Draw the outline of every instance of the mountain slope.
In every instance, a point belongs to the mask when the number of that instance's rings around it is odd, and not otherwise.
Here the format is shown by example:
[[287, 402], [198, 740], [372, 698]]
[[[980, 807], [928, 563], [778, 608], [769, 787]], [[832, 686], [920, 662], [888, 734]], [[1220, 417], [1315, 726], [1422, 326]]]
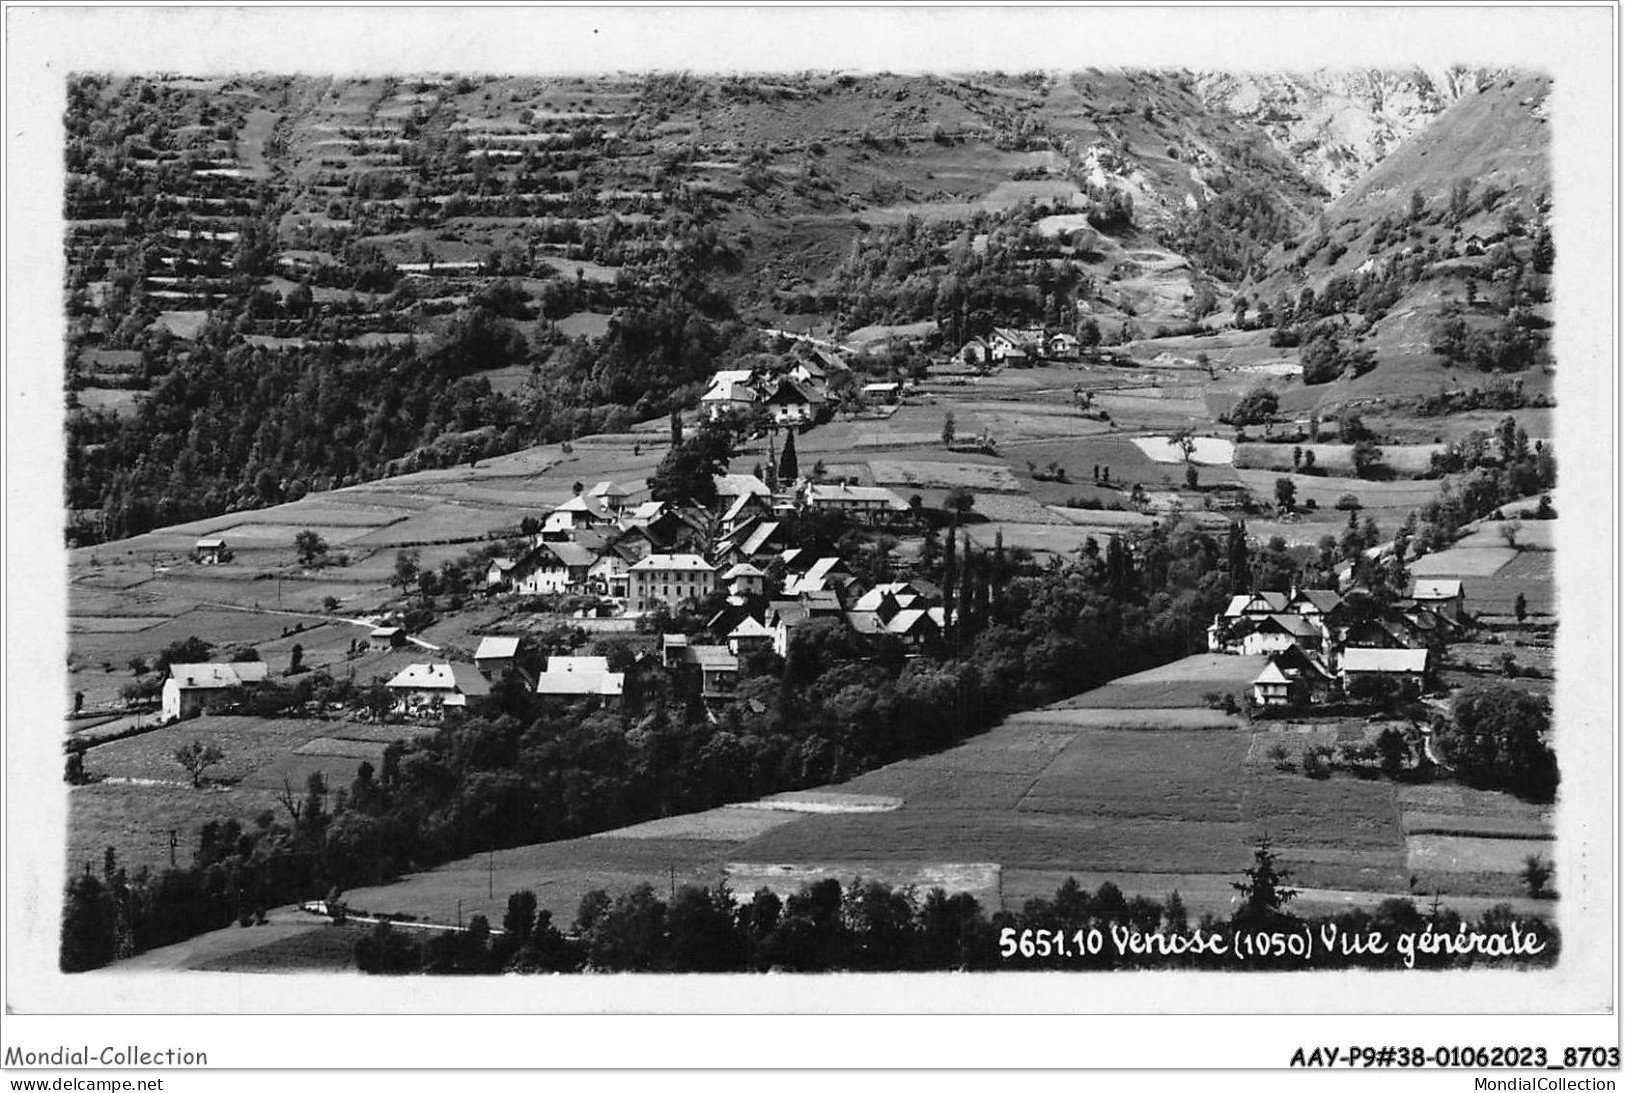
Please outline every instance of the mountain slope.
[[1496, 77], [1491, 73], [1458, 65], [1433, 72], [1422, 68], [1341, 70], [1322, 69], [1309, 73], [1200, 72], [1195, 79], [1198, 93], [1205, 105], [1240, 117], [1262, 129], [1332, 199], [1340, 197], [1403, 141], [1428, 126], [1442, 112], [1464, 96], [1475, 93]]

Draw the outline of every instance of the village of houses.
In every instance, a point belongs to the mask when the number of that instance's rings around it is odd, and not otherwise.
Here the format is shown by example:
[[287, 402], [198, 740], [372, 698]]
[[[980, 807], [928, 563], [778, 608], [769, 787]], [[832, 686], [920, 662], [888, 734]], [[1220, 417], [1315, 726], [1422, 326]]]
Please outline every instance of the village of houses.
[[[580, 604], [567, 620], [600, 631], [626, 632], [657, 612], [674, 614], [721, 594], [725, 599], [698, 635], [666, 634], [648, 655], [669, 672], [693, 672], [706, 704], [729, 702], [740, 676], [741, 658], [761, 649], [786, 657], [798, 628], [818, 619], [835, 620], [859, 635], [890, 635], [912, 654], [938, 643], [950, 621], [940, 588], [918, 575], [874, 584], [859, 578], [833, 542], [792, 545], [785, 528], [798, 513], [839, 513], [849, 525], [904, 538], [924, 531], [918, 503], [885, 486], [865, 486], [804, 475], [783, 483], [773, 472], [718, 475], [711, 506], [650, 500], [646, 482], [575, 484], [573, 496], [532, 523], [524, 551], [491, 558], [479, 591], [495, 602], [541, 597]], [[1336, 590], [1309, 589], [1236, 595], [1206, 630], [1208, 652], [1268, 658], [1244, 696], [1259, 711], [1421, 694], [1432, 686], [1444, 646], [1468, 635], [1472, 624], [1461, 579], [1417, 578], [1407, 599], [1356, 613]], [[422, 659], [386, 680], [398, 713], [418, 718], [478, 705], [501, 676], [513, 672], [541, 697], [620, 700], [626, 679], [604, 656], [537, 655], [527, 633], [483, 634], [470, 659]], [[716, 371], [699, 403], [699, 420], [748, 415], [788, 435], [828, 419], [831, 374], [847, 369], [841, 356], [803, 338], [789, 370], [772, 376], [739, 370]], [[166, 722], [231, 707], [268, 676], [263, 663], [172, 664], [160, 707]], [[976, 370], [1078, 360], [1079, 342], [1072, 334], [1000, 328], [959, 348], [953, 361]], [[408, 635], [397, 614], [380, 617], [361, 648], [435, 648]], [[904, 399], [905, 383], [862, 384], [847, 402], [883, 411]], [[225, 539], [199, 539], [193, 560], [207, 565], [231, 556]], [[907, 574], [915, 567], [900, 556], [896, 568]]]

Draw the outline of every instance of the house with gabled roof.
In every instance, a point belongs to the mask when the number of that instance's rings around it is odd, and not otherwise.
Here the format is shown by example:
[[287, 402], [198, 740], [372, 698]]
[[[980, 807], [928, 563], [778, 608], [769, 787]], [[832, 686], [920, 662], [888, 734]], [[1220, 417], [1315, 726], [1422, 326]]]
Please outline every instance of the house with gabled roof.
[[773, 384], [762, 400], [773, 423], [783, 426], [795, 426], [812, 422], [827, 400], [824, 393], [811, 384], [803, 382], [792, 376], [784, 376]]
[[945, 625], [945, 611], [941, 608], [922, 608], [913, 607], [900, 610], [885, 623], [886, 633], [899, 639], [910, 649], [918, 649], [934, 641], [940, 637]]
[[1063, 331], [1049, 336], [1045, 343], [1044, 355], [1050, 359], [1063, 360], [1074, 360], [1078, 358], [1080, 349], [1080, 342], [1076, 335]]
[[783, 590], [787, 597], [796, 597], [805, 593], [824, 592], [839, 592], [852, 578], [844, 571], [842, 558], [835, 556], [819, 557], [799, 572], [791, 572], [784, 581]]
[[545, 670], [537, 676], [535, 693], [544, 697], [567, 698], [594, 697], [605, 700], [618, 700], [623, 696], [625, 673], [611, 672], [607, 658], [598, 656], [567, 656], [555, 655], [548, 657]]
[[395, 697], [397, 708], [408, 713], [435, 712], [441, 707], [458, 708], [476, 705], [491, 694], [489, 682], [473, 665], [444, 662], [429, 662], [409, 665], [387, 682], [386, 686]]
[[227, 560], [231, 556], [224, 538], [212, 537], [206, 537], [197, 540], [193, 550], [193, 560], [200, 564], [209, 565], [219, 564]]
[[1338, 660], [1338, 671], [1346, 690], [1362, 678], [1381, 677], [1402, 685], [1409, 685], [1420, 691], [1425, 688], [1428, 674], [1431, 667], [1431, 655], [1428, 649], [1398, 649], [1346, 648]]
[[519, 670], [518, 660], [524, 639], [519, 636], [485, 636], [481, 641], [474, 655], [475, 668], [488, 679], [493, 679], [509, 672]]
[[1257, 705], [1266, 707], [1297, 706], [1326, 700], [1331, 694], [1334, 678], [1319, 660], [1295, 645], [1270, 655], [1265, 667], [1252, 682], [1252, 698]]
[[1240, 633], [1241, 654], [1251, 656], [1275, 653], [1295, 646], [1307, 651], [1319, 651], [1328, 644], [1325, 629], [1305, 616], [1289, 612], [1246, 617], [1237, 624], [1233, 634]]
[[593, 552], [596, 556], [586, 571], [585, 583], [588, 591], [611, 599], [624, 600], [629, 596], [631, 567], [647, 555], [640, 555], [633, 544], [618, 540], [606, 544]]
[[1328, 623], [1333, 623], [1344, 602], [1343, 598], [1336, 590], [1324, 589], [1301, 589], [1295, 588], [1289, 593], [1285, 610]]
[[727, 646], [737, 656], [743, 656], [755, 651], [772, 648], [775, 641], [776, 631], [754, 616], [746, 616], [730, 629], [726, 636]]
[[1024, 364], [1043, 354], [1044, 333], [1041, 329], [996, 328], [987, 340], [989, 356], [992, 361], [1010, 364]]
[[544, 520], [542, 531], [544, 536], [563, 537], [580, 528], [589, 528], [614, 522], [615, 516], [602, 499], [582, 493], [575, 496], [555, 508]]
[[166, 721], [193, 717], [209, 710], [216, 710], [232, 706], [241, 701], [247, 691], [264, 683], [268, 676], [268, 666], [262, 661], [222, 663], [177, 663], [169, 665], [168, 675], [161, 689], [160, 708]]
[[753, 493], [741, 493], [736, 495], [727, 504], [718, 522], [723, 537], [728, 536], [737, 528], [749, 521], [769, 518], [772, 514], [770, 496]]
[[992, 360], [991, 348], [986, 340], [980, 337], [972, 337], [961, 346], [955, 356], [958, 360], [973, 366], [987, 364]]
[[597, 500], [603, 504], [606, 510], [617, 517], [626, 507], [631, 494], [627, 489], [611, 481], [605, 480], [597, 483], [586, 492], [586, 496]]
[[764, 571], [749, 562], [740, 562], [731, 566], [722, 573], [720, 579], [731, 596], [741, 598], [759, 596], [765, 594], [767, 577]]
[[1288, 612], [1289, 596], [1284, 593], [1264, 591], [1232, 595], [1223, 611], [1216, 615], [1207, 630], [1208, 648], [1212, 653], [1235, 653], [1241, 651], [1241, 641], [1250, 628], [1240, 625], [1245, 621]]
[[700, 399], [702, 412], [712, 421], [731, 413], [747, 413], [757, 405], [760, 397], [747, 379], [722, 378], [726, 373], [718, 373], [711, 386]]
[[500, 590], [511, 586], [511, 573], [517, 564], [517, 560], [509, 557], [493, 557], [487, 568], [485, 582], [486, 588], [492, 590]]
[[1412, 585], [1411, 597], [1418, 605], [1428, 608], [1455, 623], [1465, 623], [1468, 619], [1465, 604], [1464, 584], [1460, 579], [1440, 578], [1417, 578]]
[[543, 541], [524, 556], [510, 572], [510, 579], [515, 590], [524, 595], [562, 594], [580, 589], [586, 582], [588, 570], [595, 559], [593, 552], [573, 541]]

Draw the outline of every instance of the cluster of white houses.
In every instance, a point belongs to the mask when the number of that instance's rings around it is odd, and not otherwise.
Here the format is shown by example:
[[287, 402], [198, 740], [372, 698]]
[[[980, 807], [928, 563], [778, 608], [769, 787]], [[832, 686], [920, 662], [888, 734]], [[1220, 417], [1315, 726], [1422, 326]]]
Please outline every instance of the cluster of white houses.
[[799, 357], [786, 372], [774, 373], [750, 369], [716, 371], [700, 401], [701, 411], [709, 421], [730, 413], [751, 413], [761, 408], [775, 424], [788, 427], [810, 424], [819, 418], [831, 403], [830, 380], [832, 371], [846, 368], [835, 355], [819, 351]]
[[1252, 684], [1252, 699], [1260, 706], [1292, 706], [1318, 703], [1359, 691], [1359, 680], [1383, 679], [1400, 688], [1425, 689], [1439, 648], [1460, 636], [1469, 624], [1462, 581], [1451, 579], [1417, 579], [1409, 597], [1383, 606], [1365, 597], [1346, 599], [1334, 590], [1294, 589], [1289, 592], [1258, 592], [1233, 596], [1207, 630], [1209, 651], [1269, 657], [1265, 667]]
[[1021, 366], [1044, 360], [1077, 360], [1080, 353], [1080, 341], [1074, 334], [1067, 332], [1047, 333], [1042, 329], [995, 328], [987, 337], [973, 337], [960, 347], [959, 356], [966, 364]]
[[895, 526], [910, 523], [915, 516], [906, 501], [888, 488], [802, 480], [788, 491], [776, 494], [755, 475], [728, 474], [716, 477], [718, 500], [711, 508], [654, 501], [632, 504], [629, 492], [611, 482], [600, 482], [549, 512], [528, 550], [519, 557], [495, 557], [486, 572], [486, 587], [490, 592], [529, 595], [575, 595], [593, 597], [612, 612], [638, 616], [708, 597], [722, 587], [732, 594], [760, 594], [766, 567], [785, 553], [784, 518], [797, 511], [836, 512], [868, 525]]

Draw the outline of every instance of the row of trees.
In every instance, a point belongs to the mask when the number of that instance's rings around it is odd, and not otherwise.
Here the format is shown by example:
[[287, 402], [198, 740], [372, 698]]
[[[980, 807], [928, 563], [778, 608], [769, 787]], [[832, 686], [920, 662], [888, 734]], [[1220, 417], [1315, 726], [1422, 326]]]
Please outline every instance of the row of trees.
[[[1414, 967], [1551, 967], [1559, 957], [1560, 935], [1548, 921], [1498, 905], [1472, 921], [1436, 903], [1425, 913], [1408, 899], [1386, 899], [1373, 910], [1355, 909], [1328, 916], [1295, 917], [1288, 908], [1297, 895], [1265, 837], [1238, 881], [1231, 915], [1202, 914], [1194, 923], [1177, 889], [1160, 900], [1141, 895], [1128, 897], [1111, 881], [1090, 892], [1070, 878], [1049, 898], [1030, 898], [1018, 912], [999, 911], [989, 917], [974, 896], [932, 888], [926, 892], [855, 877], [845, 886], [833, 878], [804, 885], [784, 899], [765, 888], [738, 902], [724, 881], [712, 886], [684, 885], [663, 901], [647, 883], [614, 896], [597, 889], [584, 896], [569, 934], [560, 932], [529, 890], [510, 895], [500, 934], [480, 915], [467, 931], [417, 940], [385, 923], [375, 926], [355, 946], [359, 969], [378, 974], [482, 974], [556, 972], [758, 972], [1192, 969], [1269, 970], [1405, 967], [1399, 937], [1429, 933], [1449, 937], [1469, 928], [1487, 935], [1520, 932], [1539, 940], [1539, 953], [1511, 958], [1423, 951]], [[1240, 962], [1229, 951], [1243, 936], [1264, 931], [1299, 933], [1306, 929], [1318, 939], [1327, 928], [1364, 944], [1354, 949], [1317, 944], [1309, 959], [1267, 953]], [[1193, 944], [1198, 939], [1221, 939], [1227, 949]], [[1124, 940], [1132, 935], [1146, 947], [1136, 950]]]

